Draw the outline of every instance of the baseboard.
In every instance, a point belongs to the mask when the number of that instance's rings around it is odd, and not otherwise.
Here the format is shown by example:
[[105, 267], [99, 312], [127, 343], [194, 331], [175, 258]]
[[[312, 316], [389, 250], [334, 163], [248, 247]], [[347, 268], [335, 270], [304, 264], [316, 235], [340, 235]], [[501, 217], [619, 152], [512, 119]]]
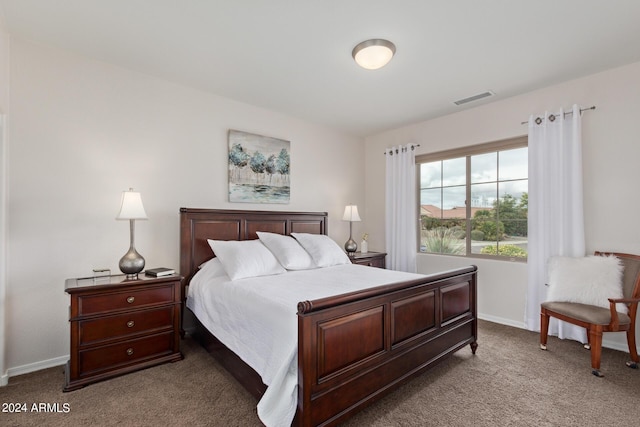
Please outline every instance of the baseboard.
[[8, 377], [9, 379], [8, 373], [3, 374], [5, 375], [0, 376], [0, 387], [8, 385]]
[[8, 383], [8, 378], [29, 373], [53, 367], [65, 365], [69, 358], [68, 354], [67, 356], [63, 356], [51, 359], [41, 361], [25, 365], [9, 368], [7, 372], [7, 381]]
[[503, 318], [485, 314], [479, 313], [477, 317], [481, 320], [484, 320], [504, 325], [509, 326], [515, 327], [521, 329], [525, 329], [524, 322], [516, 322], [510, 319]]
[[[477, 317], [481, 320], [484, 320], [508, 326], [510, 326], [522, 329], [526, 329], [524, 322], [516, 322], [511, 319], [507, 319], [499, 317], [479, 313]], [[608, 340], [606, 338], [607, 334], [605, 333], [603, 336], [602, 346], [607, 348], [628, 353], [628, 346], [624, 343]], [[638, 351], [640, 354], [640, 349]]]
[[[629, 352], [628, 346], [625, 342], [624, 344], [617, 342], [610, 341], [603, 338], [603, 342], [602, 346], [606, 348], [607, 348], [620, 351], [628, 354]], [[638, 350], [638, 353], [640, 353], [640, 350]], [[605, 335], [603, 336], [606, 336], [606, 332]]]

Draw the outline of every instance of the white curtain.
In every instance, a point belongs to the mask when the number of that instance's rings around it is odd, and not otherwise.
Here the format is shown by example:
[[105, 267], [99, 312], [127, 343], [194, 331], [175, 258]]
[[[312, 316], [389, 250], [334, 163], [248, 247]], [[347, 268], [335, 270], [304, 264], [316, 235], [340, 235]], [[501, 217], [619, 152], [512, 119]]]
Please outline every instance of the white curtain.
[[405, 146], [391, 147], [385, 151], [386, 161], [386, 222], [385, 226], [387, 261], [387, 267], [393, 270], [409, 272], [416, 272], [417, 232], [416, 175], [414, 145], [409, 144]]
[[[528, 247], [528, 284], [525, 317], [526, 326], [530, 331], [540, 331], [540, 303], [546, 300], [547, 288], [547, 261], [550, 256], [565, 256], [580, 257], [585, 255], [582, 170], [581, 119], [579, 106], [574, 105], [571, 112], [546, 113], [540, 118], [530, 117], [528, 139], [529, 176]], [[548, 334], [571, 339], [586, 343], [586, 333], [584, 329], [552, 318]]]

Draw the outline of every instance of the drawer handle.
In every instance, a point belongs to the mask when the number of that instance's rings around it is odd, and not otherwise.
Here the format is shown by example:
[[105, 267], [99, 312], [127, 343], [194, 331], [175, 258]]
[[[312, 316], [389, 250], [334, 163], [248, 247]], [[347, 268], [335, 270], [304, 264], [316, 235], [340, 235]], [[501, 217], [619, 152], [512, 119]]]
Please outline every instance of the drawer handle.
[[126, 325], [127, 325], [128, 328], [132, 328], [135, 324], [136, 323], [132, 320], [131, 320], [129, 321], [128, 321]]
[[129, 296], [126, 301], [130, 304], [134, 302], [135, 301], [135, 297], [133, 296]]
[[126, 350], [126, 354], [130, 356], [133, 355], [134, 351], [133, 348], [129, 348]]

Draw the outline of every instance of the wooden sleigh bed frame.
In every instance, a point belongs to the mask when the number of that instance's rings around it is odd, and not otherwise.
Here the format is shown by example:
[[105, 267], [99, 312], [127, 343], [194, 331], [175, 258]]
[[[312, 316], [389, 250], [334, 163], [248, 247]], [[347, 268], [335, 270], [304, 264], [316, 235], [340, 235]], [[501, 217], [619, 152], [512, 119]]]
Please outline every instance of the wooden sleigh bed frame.
[[[474, 355], [477, 348], [477, 304], [476, 295], [477, 267], [472, 266], [427, 276], [422, 279], [391, 284], [313, 301], [301, 301], [298, 306], [298, 406], [293, 425], [305, 426], [332, 425], [342, 422], [363, 408], [468, 344]], [[199, 265], [213, 256], [206, 239], [229, 240], [257, 239], [257, 230], [288, 235], [293, 232], [327, 234], [327, 213], [220, 210], [180, 208], [180, 268], [186, 287]], [[195, 319], [196, 329], [193, 335], [252, 395], [259, 399], [266, 389], [259, 375], [219, 341]]]

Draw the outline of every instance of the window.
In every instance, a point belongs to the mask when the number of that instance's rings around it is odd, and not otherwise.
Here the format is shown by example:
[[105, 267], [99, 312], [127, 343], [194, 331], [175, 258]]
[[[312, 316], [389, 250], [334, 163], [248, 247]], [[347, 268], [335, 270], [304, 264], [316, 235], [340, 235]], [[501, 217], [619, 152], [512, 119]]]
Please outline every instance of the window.
[[417, 156], [416, 160], [419, 177], [420, 252], [472, 256], [482, 256], [526, 260], [527, 250], [528, 175], [527, 138], [522, 137], [444, 152]]

